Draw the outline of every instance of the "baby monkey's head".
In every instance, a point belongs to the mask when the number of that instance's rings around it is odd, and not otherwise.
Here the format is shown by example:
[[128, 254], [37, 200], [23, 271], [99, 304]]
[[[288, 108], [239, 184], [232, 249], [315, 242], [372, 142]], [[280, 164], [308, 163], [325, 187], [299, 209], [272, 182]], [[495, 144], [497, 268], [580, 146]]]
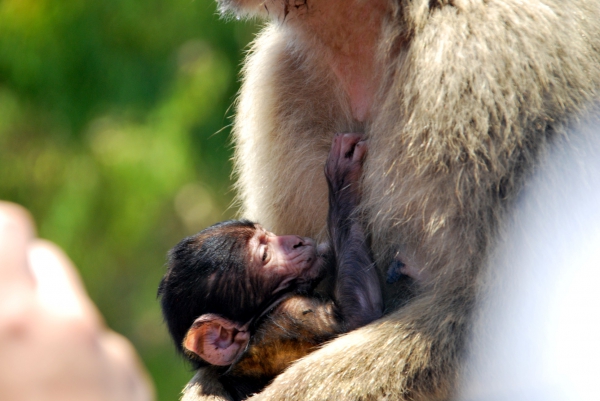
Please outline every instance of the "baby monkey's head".
[[[301, 288], [314, 286], [324, 274], [324, 264], [312, 239], [292, 235], [278, 236], [266, 230], [258, 224], [245, 220], [232, 220], [215, 224], [192, 236], [185, 238], [169, 252], [168, 269], [161, 282], [158, 291], [164, 317], [177, 348], [189, 356], [196, 355], [213, 364], [228, 365], [233, 357], [239, 355], [239, 348], [245, 346], [249, 337], [249, 324], [286, 295]], [[205, 348], [217, 349], [219, 344], [225, 348], [234, 345], [238, 347], [224, 358], [221, 352], [218, 357], [206, 355]]]

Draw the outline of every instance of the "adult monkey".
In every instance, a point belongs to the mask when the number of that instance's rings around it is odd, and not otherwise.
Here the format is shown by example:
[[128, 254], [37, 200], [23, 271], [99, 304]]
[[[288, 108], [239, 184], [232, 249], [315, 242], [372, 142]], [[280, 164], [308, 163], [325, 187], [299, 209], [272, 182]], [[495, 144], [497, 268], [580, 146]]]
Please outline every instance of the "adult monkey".
[[[465, 338], [469, 330], [470, 313], [477, 294], [481, 272], [514, 199], [550, 142], [566, 133], [569, 124], [585, 112], [590, 102], [597, 99], [600, 85], [600, 0], [221, 0], [221, 9], [240, 14], [261, 15], [272, 20], [256, 40], [246, 63], [235, 128], [238, 187], [245, 217], [257, 220], [276, 232], [292, 232], [317, 238], [324, 233], [327, 191], [321, 171], [332, 136], [337, 132], [363, 131], [369, 141], [369, 156], [364, 167], [362, 209], [382, 277], [395, 257], [407, 265], [405, 271], [418, 283], [419, 293], [406, 303], [392, 279], [383, 291], [390, 313], [381, 320], [338, 339], [299, 362], [276, 379], [257, 399], [288, 399], [292, 400], [345, 399], [439, 400], [451, 398], [461, 372]], [[185, 400], [209, 399], [220, 395], [207, 369], [186, 390]]]

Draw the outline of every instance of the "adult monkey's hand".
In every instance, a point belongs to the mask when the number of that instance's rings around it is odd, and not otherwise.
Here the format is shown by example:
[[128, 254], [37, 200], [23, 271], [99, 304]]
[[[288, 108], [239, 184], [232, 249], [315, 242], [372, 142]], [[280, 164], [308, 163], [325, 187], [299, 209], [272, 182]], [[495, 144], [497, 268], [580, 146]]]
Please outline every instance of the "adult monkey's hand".
[[86, 293], [74, 268], [64, 253], [53, 244], [35, 238], [35, 229], [27, 211], [15, 204], [0, 202], [0, 400], [86, 401], [90, 400], [123, 401], [147, 401], [153, 399], [153, 391], [146, 374], [129, 342], [119, 335], [106, 329], [100, 315]]

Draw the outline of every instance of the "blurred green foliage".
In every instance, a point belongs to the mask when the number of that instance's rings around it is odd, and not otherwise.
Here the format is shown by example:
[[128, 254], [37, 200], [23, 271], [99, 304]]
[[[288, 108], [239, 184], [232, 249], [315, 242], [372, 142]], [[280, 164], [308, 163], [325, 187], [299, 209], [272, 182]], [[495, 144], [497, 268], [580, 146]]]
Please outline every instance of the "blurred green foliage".
[[175, 354], [160, 315], [155, 289], [163, 273], [166, 251], [180, 239], [216, 221], [232, 217], [236, 211], [231, 208], [229, 109], [237, 90], [237, 70], [244, 49], [256, 28], [250, 23], [229, 23], [217, 17], [214, 0], [61, 0], [0, 0], [0, 198], [20, 203], [33, 212], [41, 236], [61, 245], [77, 265], [91, 296], [112, 328], [128, 337], [134, 343], [154, 379], [159, 400], [176, 400], [191, 375], [189, 367]]

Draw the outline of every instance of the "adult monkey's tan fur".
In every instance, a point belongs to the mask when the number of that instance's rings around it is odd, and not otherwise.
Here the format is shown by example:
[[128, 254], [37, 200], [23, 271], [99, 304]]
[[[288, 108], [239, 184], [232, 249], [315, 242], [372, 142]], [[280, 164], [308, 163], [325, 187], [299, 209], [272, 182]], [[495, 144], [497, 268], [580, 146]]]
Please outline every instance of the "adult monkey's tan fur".
[[[406, 262], [421, 288], [414, 298], [381, 320], [338, 339], [300, 361], [274, 381], [257, 399], [330, 400], [359, 399], [434, 400], [451, 398], [461, 372], [464, 342], [483, 267], [513, 200], [551, 140], [563, 134], [597, 97], [600, 79], [600, 0], [221, 0], [222, 8], [242, 14], [260, 14], [272, 20], [257, 38], [246, 61], [235, 126], [236, 168], [243, 216], [259, 221], [275, 232], [318, 237], [323, 235], [327, 205], [323, 165], [334, 133], [363, 131], [369, 140], [369, 152], [364, 171], [362, 207], [382, 277], [394, 256]], [[202, 370], [186, 390], [185, 401], [223, 397], [209, 370]], [[385, 286], [387, 305], [392, 309], [401, 295], [392, 283]]]

